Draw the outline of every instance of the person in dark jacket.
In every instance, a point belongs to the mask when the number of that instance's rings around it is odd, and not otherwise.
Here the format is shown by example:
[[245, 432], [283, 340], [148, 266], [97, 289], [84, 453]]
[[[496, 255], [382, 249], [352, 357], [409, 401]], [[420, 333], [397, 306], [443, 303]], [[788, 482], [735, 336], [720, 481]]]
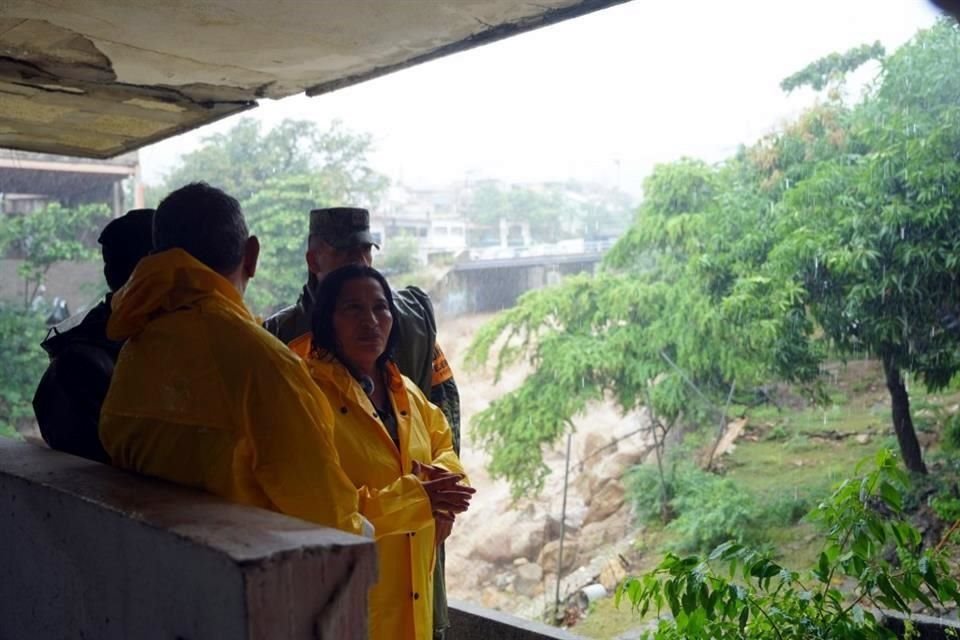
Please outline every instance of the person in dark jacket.
[[152, 209], [135, 209], [107, 224], [98, 238], [104, 263], [103, 271], [110, 293], [87, 313], [79, 323], [66, 330], [54, 327], [41, 345], [50, 357], [50, 363], [39, 384], [33, 400], [34, 411], [43, 439], [51, 448], [100, 462], [110, 461], [98, 437], [100, 409], [109, 386], [115, 363], [123, 343], [109, 340], [106, 336], [106, 327], [111, 311], [110, 302], [113, 293], [124, 285], [138, 262], [152, 250]]

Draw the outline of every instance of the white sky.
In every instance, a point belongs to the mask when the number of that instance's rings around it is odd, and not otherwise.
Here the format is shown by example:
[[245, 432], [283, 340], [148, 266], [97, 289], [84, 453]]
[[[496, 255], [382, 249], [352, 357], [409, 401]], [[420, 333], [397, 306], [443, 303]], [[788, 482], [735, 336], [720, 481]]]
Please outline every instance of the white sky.
[[[285, 117], [312, 119], [324, 124], [339, 118], [352, 130], [373, 133], [376, 151], [370, 159], [374, 167], [392, 178], [414, 186], [438, 186], [470, 178], [493, 177], [515, 182], [568, 179], [595, 181], [639, 194], [642, 179], [655, 164], [688, 155], [715, 161], [728, 156], [739, 143], [750, 143], [815, 99], [808, 89], [788, 97], [779, 90], [779, 81], [819, 57], [880, 39], [890, 51], [935, 20], [937, 13], [925, 0], [727, 0], [662, 1], [634, 0], [629, 3], [317, 97], [296, 96], [278, 101], [265, 101], [247, 114], [271, 125]], [[181, 154], [197, 147], [204, 134], [229, 128], [235, 117], [141, 150], [144, 181], [156, 184]]]

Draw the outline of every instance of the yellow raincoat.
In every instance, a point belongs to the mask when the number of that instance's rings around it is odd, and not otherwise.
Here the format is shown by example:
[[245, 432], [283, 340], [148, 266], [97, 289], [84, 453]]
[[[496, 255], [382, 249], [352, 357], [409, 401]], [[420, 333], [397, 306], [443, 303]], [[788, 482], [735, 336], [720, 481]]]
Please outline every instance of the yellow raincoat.
[[359, 491], [361, 512], [374, 526], [378, 551], [380, 580], [370, 592], [370, 640], [427, 640], [432, 638], [433, 610], [433, 567], [435, 560], [435, 527], [429, 499], [418, 478], [412, 474], [412, 461], [431, 464], [459, 473], [464, 472], [452, 445], [452, 433], [440, 409], [429, 403], [413, 382], [402, 376], [392, 363], [388, 365], [389, 390], [400, 442], [399, 451], [380, 420], [372, 403], [345, 367], [329, 355], [313, 353], [307, 362], [311, 375], [333, 407], [336, 419], [334, 435], [342, 466]]
[[342, 470], [332, 439], [333, 416], [328, 403], [316, 389], [302, 361], [256, 323], [232, 284], [182, 250], [174, 249], [142, 259], [126, 285], [114, 295], [107, 333], [113, 339], [127, 341], [119, 356], [100, 419], [100, 438], [114, 465], [211, 492], [233, 502], [266, 508], [353, 533], [361, 532], [356, 489]]

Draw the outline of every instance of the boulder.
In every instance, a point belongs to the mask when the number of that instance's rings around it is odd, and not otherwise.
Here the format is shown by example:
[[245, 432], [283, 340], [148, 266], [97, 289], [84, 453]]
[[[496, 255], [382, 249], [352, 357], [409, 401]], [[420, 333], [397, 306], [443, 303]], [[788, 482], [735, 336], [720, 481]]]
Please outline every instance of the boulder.
[[611, 440], [609, 437], [597, 432], [592, 432], [587, 434], [584, 440], [580, 457], [581, 461], [592, 457], [603, 447], [609, 444]]
[[509, 605], [511, 598], [510, 594], [505, 593], [494, 587], [485, 587], [481, 593], [480, 600], [481, 605], [488, 609], [503, 610], [505, 605]]
[[619, 480], [607, 480], [590, 499], [587, 513], [584, 519], [585, 525], [605, 520], [616, 512], [623, 506], [625, 499], [625, 489]]
[[515, 575], [515, 579], [513, 585], [516, 592], [527, 597], [534, 597], [540, 594], [543, 588], [543, 571], [539, 564], [533, 563], [527, 563], [516, 568]]
[[[559, 514], [555, 515], [547, 515], [545, 521], [545, 540], [550, 541], [559, 539], [561, 533], [560, 520]], [[575, 534], [580, 529], [576, 522], [572, 520], [571, 516], [576, 514], [568, 514], [566, 521], [566, 535]]]
[[589, 467], [586, 467], [578, 473], [573, 481], [570, 485], [570, 490], [584, 496], [588, 496], [592, 494], [600, 479], [593, 473]]
[[628, 564], [624, 558], [619, 554], [606, 563], [600, 573], [598, 580], [605, 588], [609, 593], [613, 593], [618, 585], [627, 575]]
[[621, 507], [618, 511], [604, 521], [592, 522], [584, 526], [580, 531], [577, 537], [581, 551], [588, 554], [600, 548], [623, 539], [632, 526], [628, 507]]
[[468, 554], [468, 558], [481, 560], [497, 565], [511, 565], [517, 557], [524, 557], [530, 560], [535, 560], [544, 542], [544, 523], [521, 519], [501, 529], [491, 530], [477, 538], [473, 547]]
[[515, 578], [514, 574], [506, 572], [495, 575], [494, 586], [502, 592], [504, 592], [512, 590]]
[[[556, 540], [548, 543], [544, 546], [539, 556], [537, 563], [545, 572], [557, 573], [557, 561], [559, 553], [560, 541]], [[564, 541], [562, 572], [566, 573], [576, 567], [579, 553], [579, 545], [576, 539], [568, 537]]]

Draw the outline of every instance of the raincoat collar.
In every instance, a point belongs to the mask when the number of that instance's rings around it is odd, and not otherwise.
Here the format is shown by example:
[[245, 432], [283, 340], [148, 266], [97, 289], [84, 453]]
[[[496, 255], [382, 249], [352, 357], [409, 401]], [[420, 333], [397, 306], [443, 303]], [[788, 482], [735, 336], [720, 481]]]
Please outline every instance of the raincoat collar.
[[[306, 361], [311, 373], [315, 373], [314, 377], [329, 380], [335, 383], [339, 388], [344, 389], [355, 383], [359, 390], [360, 387], [346, 365], [342, 363], [336, 355], [322, 348], [312, 349]], [[403, 377], [394, 361], [387, 361], [385, 371], [385, 375], [390, 392], [394, 394], [404, 389]]]
[[[339, 404], [345, 402], [364, 409], [362, 413], [371, 415], [368, 419], [376, 427], [376, 431], [384, 442], [397, 456], [404, 473], [410, 472], [411, 464], [408, 453], [411, 424], [410, 404], [402, 375], [394, 362], [388, 361], [385, 370], [390, 399], [395, 416], [400, 444], [399, 451], [382, 422], [371, 416], [376, 412], [371, 401], [345, 365], [337, 359], [335, 355], [325, 350], [319, 349], [312, 351], [306, 361], [310, 374], [322, 387], [325, 383], [333, 386], [341, 396], [337, 398], [327, 396], [336, 411]], [[345, 406], [340, 409], [341, 414], [350, 410]]]
[[115, 293], [111, 302], [112, 313], [107, 325], [107, 336], [114, 340], [124, 340], [141, 332], [149, 322], [158, 317], [177, 310], [196, 307], [202, 303], [212, 303], [253, 322], [253, 317], [244, 304], [241, 293], [225, 278], [180, 249], [171, 249], [142, 258], [126, 284]]

